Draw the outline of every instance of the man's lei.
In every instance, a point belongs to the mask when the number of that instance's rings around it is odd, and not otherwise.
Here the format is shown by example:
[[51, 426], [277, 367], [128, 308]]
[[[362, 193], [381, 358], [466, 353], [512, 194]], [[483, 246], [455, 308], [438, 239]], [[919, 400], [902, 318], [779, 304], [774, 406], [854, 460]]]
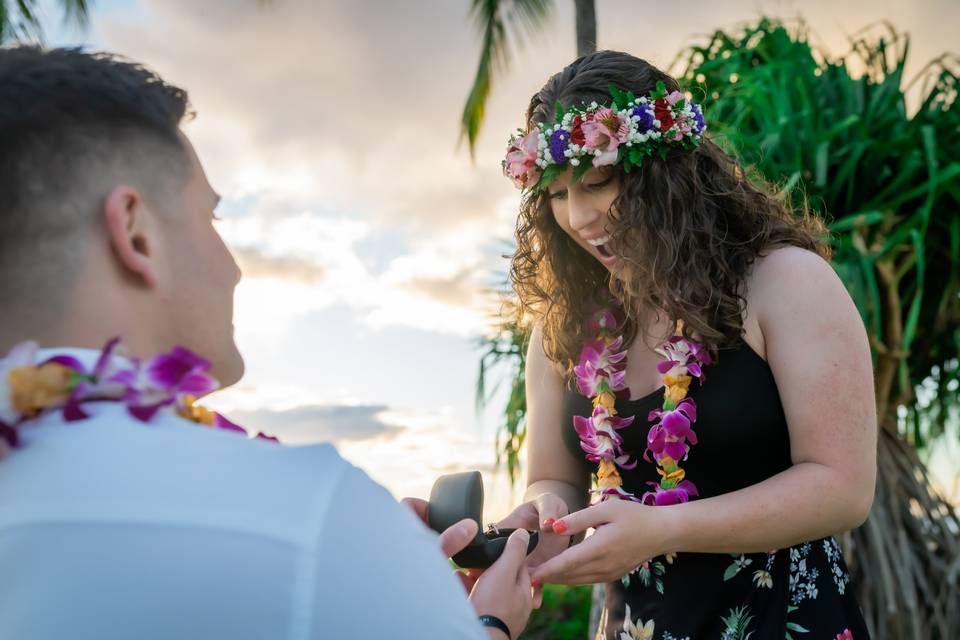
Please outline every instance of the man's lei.
[[[123, 403], [132, 417], [141, 422], [148, 422], [162, 409], [171, 408], [181, 417], [211, 428], [246, 434], [246, 430], [221, 415], [196, 404], [196, 399], [217, 389], [219, 384], [208, 372], [211, 364], [181, 346], [145, 361], [123, 356], [119, 338], [114, 338], [105, 345], [91, 370], [72, 355], [56, 355], [39, 361], [37, 344], [26, 342], [14, 347], [4, 360], [0, 361], [0, 439], [13, 448], [19, 445], [19, 429], [28, 421], [46, 412], [60, 411], [67, 422], [79, 421], [90, 417], [84, 407], [90, 403], [108, 401]], [[272, 437], [258, 432], [256, 438], [277, 441]]]

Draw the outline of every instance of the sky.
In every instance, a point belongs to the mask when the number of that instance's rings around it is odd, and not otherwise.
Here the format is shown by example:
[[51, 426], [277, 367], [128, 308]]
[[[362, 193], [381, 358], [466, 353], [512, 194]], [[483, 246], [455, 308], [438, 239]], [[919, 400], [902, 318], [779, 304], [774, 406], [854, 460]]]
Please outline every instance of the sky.
[[[97, 0], [87, 30], [62, 27], [56, 0], [42, 0], [50, 45], [78, 45], [116, 52], [143, 63], [188, 92], [196, 115], [185, 127], [215, 188], [223, 195], [219, 227], [245, 274], [236, 294], [236, 339], [248, 365], [242, 383], [213, 397], [211, 404], [239, 421], [293, 443], [329, 442], [397, 496], [426, 496], [438, 474], [480, 468], [486, 477], [488, 520], [505, 514], [515, 498], [493, 460], [498, 397], [484, 415], [475, 411], [474, 392], [480, 352], [477, 343], [499, 311], [498, 297], [490, 292], [502, 283], [519, 195], [499, 173], [506, 137], [519, 126], [528, 97], [575, 56], [573, 2], [561, 0], [543, 32], [515, 48], [510, 71], [494, 84], [474, 162], [459, 141], [459, 117], [478, 62], [479, 37], [469, 17], [469, 0], [203, 0]], [[629, 52], [666, 69], [683, 46], [702, 41], [705, 34], [764, 14], [787, 18], [803, 15], [819, 43], [837, 54], [845, 51], [848, 36], [884, 20], [913, 35], [910, 70], [957, 45], [955, 25], [960, 23], [960, 3], [943, 0], [826, 2], [750, 1], [659, 3], [637, 0], [597, 0], [599, 46]]]

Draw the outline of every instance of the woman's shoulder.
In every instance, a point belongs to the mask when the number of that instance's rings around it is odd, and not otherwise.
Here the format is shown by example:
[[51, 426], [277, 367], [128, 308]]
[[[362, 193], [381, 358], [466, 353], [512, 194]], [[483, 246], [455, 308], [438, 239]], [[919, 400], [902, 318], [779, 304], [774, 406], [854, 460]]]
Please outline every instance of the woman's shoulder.
[[746, 277], [746, 292], [748, 300], [757, 304], [774, 303], [787, 297], [803, 296], [820, 291], [825, 287], [833, 291], [838, 284], [842, 289], [842, 283], [829, 262], [816, 252], [798, 246], [774, 246], [764, 251], [757, 258]]
[[765, 353], [769, 330], [775, 324], [779, 326], [796, 322], [807, 322], [819, 315], [832, 314], [839, 309], [853, 304], [847, 290], [829, 262], [816, 252], [798, 246], [775, 246], [764, 251], [756, 260], [746, 278], [744, 295], [747, 308], [745, 319], [746, 340], [751, 343], [751, 332], [754, 337], [752, 345], [760, 353]]
[[748, 309], [761, 329], [765, 339], [770, 337], [771, 329], [795, 327], [800, 324], [823, 325], [824, 321], [832, 326], [849, 325], [849, 329], [862, 331], [862, 322], [846, 286], [828, 261], [818, 253], [799, 247], [774, 247], [757, 259], [746, 281], [746, 296]]

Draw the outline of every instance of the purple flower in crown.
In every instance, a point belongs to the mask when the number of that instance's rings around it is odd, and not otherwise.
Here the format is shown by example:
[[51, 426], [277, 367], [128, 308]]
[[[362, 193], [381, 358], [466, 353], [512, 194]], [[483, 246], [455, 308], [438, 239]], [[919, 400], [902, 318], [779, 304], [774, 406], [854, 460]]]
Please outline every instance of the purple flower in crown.
[[675, 488], [665, 489], [655, 482], [648, 482], [647, 484], [653, 487], [653, 491], [646, 492], [642, 497], [642, 502], [647, 505], [656, 506], [664, 506], [685, 503], [689, 501], [690, 496], [698, 496], [698, 491], [695, 485], [687, 479], [679, 483]]
[[640, 133], [645, 133], [657, 130], [656, 122], [656, 116], [652, 106], [648, 103], [643, 103], [634, 107], [631, 111], [631, 116], [635, 116], [639, 118], [637, 122], [637, 128]]
[[570, 143], [570, 132], [558, 127], [551, 136], [549, 144], [550, 154], [555, 164], [562, 165], [566, 163], [568, 159], [565, 155]]
[[698, 135], [703, 133], [706, 128], [706, 124], [703, 116], [702, 109], [699, 104], [692, 102], [691, 101], [690, 106], [693, 113], [693, 131]]
[[199, 397], [207, 394], [219, 387], [218, 382], [207, 373], [211, 364], [185, 348], [177, 346], [169, 353], [156, 356], [142, 365], [137, 372], [129, 371], [120, 381], [127, 383], [127, 392], [124, 398], [131, 415], [142, 421], [149, 421], [160, 408], [174, 404], [179, 396], [188, 395]]

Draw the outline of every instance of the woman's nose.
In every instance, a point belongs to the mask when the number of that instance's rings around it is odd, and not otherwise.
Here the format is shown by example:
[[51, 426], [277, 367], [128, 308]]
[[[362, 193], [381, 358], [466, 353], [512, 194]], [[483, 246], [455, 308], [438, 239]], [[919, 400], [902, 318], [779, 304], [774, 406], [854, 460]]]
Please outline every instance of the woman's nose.
[[578, 200], [570, 198], [569, 203], [569, 219], [570, 227], [575, 231], [580, 232], [586, 229], [593, 227], [600, 218], [602, 213], [588, 201]]

